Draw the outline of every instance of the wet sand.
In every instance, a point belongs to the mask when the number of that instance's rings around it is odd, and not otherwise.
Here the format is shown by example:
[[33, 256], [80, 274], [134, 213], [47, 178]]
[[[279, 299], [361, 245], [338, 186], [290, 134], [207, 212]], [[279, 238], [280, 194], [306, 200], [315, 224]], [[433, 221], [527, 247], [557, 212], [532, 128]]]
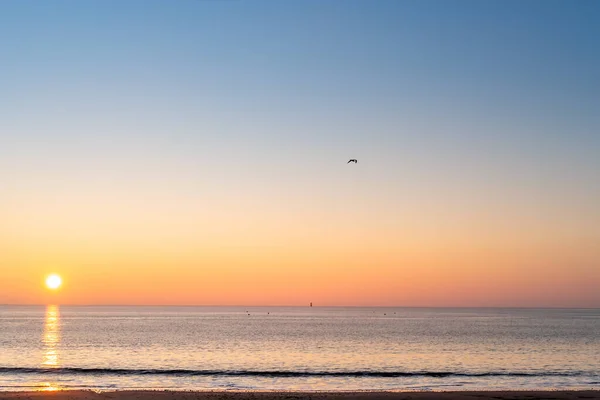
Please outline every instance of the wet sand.
[[121, 391], [97, 393], [90, 391], [22, 392], [8, 392], [0, 393], [0, 400], [304, 400], [405, 400], [525, 400], [545, 399], [550, 400], [600, 400], [600, 390], [593, 391], [508, 391], [430, 392], [274, 392], [224, 392], [220, 391], [208, 392], [180, 391]]

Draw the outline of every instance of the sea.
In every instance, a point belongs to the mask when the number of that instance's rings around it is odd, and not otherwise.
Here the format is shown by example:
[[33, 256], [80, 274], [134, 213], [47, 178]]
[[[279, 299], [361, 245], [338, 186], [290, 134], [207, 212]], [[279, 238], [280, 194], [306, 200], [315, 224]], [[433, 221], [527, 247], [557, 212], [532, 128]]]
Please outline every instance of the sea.
[[70, 306], [0, 306], [0, 391], [79, 389], [102, 391], [137, 389], [254, 391], [406, 391], [600, 389], [600, 309], [406, 308], [310, 307], [187, 307]]

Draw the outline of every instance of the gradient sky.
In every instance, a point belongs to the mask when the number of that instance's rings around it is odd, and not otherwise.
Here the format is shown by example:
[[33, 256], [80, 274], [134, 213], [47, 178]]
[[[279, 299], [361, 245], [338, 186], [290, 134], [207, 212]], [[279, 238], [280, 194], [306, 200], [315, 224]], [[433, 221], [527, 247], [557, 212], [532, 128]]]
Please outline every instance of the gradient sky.
[[[363, 305], [433, 306], [537, 306], [600, 307], [600, 1], [414, 1], [354, 0], [34, 1], [0, 1], [0, 272], [0, 303], [127, 304]], [[49, 294], [41, 284], [50, 271], [61, 274], [66, 284], [58, 294]]]

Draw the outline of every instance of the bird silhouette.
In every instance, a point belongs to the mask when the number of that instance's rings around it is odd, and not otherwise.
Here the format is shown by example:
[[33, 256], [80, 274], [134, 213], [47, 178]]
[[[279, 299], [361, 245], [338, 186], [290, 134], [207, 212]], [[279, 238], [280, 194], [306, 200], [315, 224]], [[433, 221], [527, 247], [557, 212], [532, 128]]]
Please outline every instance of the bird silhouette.
[[357, 163], [357, 160], [355, 159], [351, 159], [346, 163], [351, 163], [352, 162]]

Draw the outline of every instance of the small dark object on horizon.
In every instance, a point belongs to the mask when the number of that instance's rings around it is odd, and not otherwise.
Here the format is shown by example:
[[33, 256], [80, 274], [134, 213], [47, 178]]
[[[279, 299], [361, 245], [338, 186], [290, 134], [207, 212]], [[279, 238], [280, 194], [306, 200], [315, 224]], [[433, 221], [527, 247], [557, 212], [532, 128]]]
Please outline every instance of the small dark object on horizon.
[[357, 163], [357, 159], [351, 159], [346, 163], [351, 163], [352, 162]]

